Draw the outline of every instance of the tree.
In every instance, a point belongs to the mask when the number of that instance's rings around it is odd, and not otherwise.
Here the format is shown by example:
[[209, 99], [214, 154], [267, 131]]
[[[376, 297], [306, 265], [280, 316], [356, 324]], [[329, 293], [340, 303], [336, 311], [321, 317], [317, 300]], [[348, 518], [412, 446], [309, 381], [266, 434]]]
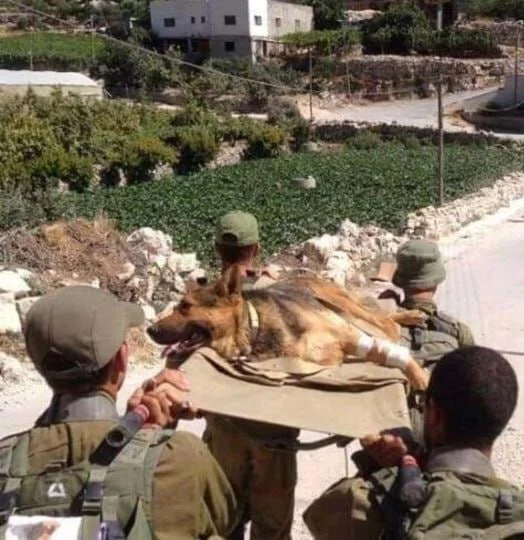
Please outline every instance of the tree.
[[328, 29], [335, 29], [340, 28], [341, 22], [344, 18], [344, 0], [307, 0], [306, 3], [314, 8], [314, 15], [315, 29], [319, 30]]
[[140, 90], [161, 90], [170, 84], [176, 77], [178, 73], [178, 67], [168, 60], [159, 57], [137, 48], [108, 41], [98, 57], [97, 65], [91, 71], [92, 76], [104, 79], [106, 87], [115, 88], [126, 86]]

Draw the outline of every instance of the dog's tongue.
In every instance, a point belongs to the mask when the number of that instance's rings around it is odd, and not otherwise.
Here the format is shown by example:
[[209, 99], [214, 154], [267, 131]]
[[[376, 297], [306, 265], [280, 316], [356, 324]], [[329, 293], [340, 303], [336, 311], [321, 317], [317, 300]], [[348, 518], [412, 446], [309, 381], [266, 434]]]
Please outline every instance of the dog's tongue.
[[181, 347], [181, 342], [176, 342], [166, 347], [162, 352], [161, 356], [162, 358], [166, 358], [173, 354], [177, 353], [178, 351]]

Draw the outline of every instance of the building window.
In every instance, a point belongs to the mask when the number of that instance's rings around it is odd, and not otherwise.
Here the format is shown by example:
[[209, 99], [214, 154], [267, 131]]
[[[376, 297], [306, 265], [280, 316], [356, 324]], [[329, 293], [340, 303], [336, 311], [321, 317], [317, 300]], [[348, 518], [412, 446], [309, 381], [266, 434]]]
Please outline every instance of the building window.
[[206, 20], [205, 16], [202, 16], [201, 18], [201, 22], [203, 25], [206, 21]]
[[175, 18], [164, 18], [164, 27], [169, 28], [175, 27]]
[[191, 18], [191, 24], [195, 24], [196, 20], [196, 19], [193, 15]]
[[282, 25], [282, 19], [278, 17], [275, 20], [275, 24], [276, 28], [280, 28]]
[[301, 29], [301, 21], [297, 19], [296, 21], [295, 19], [295, 30], [298, 31]]
[[224, 24], [227, 25], [236, 25], [236, 16], [232, 15], [225, 15], [224, 18]]
[[261, 26], [262, 24], [262, 16], [259, 16], [255, 15], [254, 17], [255, 25], [257, 26]]
[[225, 44], [225, 51], [228, 52], [234, 52], [236, 47], [235, 46], [235, 42], [233, 41], [226, 41]]

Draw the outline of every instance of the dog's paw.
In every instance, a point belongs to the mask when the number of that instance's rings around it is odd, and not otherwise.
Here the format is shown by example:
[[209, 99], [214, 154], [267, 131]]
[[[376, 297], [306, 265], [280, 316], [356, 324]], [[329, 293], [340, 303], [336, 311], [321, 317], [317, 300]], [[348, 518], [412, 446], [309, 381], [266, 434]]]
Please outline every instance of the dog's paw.
[[394, 320], [399, 324], [403, 326], [418, 326], [424, 323], [428, 318], [427, 314], [419, 310], [414, 310], [400, 311], [395, 313], [393, 316]]

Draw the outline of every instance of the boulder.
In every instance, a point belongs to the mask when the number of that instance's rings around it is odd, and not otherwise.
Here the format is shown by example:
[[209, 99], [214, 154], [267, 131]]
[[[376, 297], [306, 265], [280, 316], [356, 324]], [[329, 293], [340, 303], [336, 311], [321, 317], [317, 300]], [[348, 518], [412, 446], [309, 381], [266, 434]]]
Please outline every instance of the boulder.
[[303, 247], [303, 254], [307, 257], [322, 263], [326, 261], [332, 253], [339, 249], [340, 242], [340, 238], [334, 235], [324, 234], [323, 236], [310, 239], [311, 240], [306, 241]]
[[172, 250], [172, 240], [170, 236], [161, 231], [155, 230], [149, 227], [143, 227], [133, 232], [127, 237], [126, 241], [130, 248], [137, 253], [142, 256], [145, 262], [152, 264], [159, 262], [161, 264], [165, 263], [163, 257], [167, 259], [170, 255]]
[[26, 371], [19, 360], [0, 351], [0, 376], [5, 383], [19, 383], [23, 382], [27, 380], [27, 376]]
[[35, 302], [39, 300], [40, 297], [27, 297], [16, 301], [16, 305], [22, 326], [25, 324], [25, 320], [28, 312]]
[[117, 275], [117, 278], [121, 281], [122, 281], [126, 282], [132, 278], [134, 274], [136, 269], [134, 265], [130, 262], [126, 262], [123, 266], [122, 272]]
[[15, 271], [8, 270], [4, 270], [0, 272], [0, 293], [12, 293], [17, 294], [30, 292], [31, 289], [24, 279]]
[[0, 335], [7, 334], [20, 334], [22, 330], [20, 318], [17, 309], [14, 292], [0, 294]]

